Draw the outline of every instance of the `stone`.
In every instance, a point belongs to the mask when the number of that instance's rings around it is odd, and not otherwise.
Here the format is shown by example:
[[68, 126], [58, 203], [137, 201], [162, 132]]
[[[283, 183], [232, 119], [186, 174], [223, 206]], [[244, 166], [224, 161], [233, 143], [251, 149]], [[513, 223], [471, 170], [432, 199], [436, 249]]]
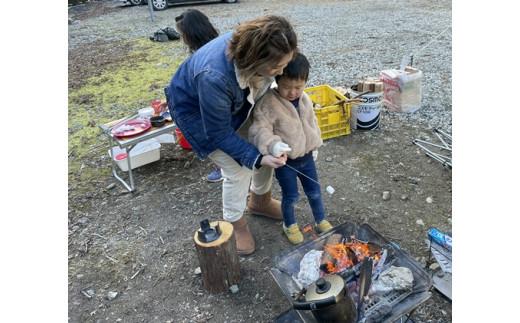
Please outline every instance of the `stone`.
[[408, 195], [404, 194], [402, 195], [401, 196], [401, 200], [406, 201], [404, 200], [408, 200]]
[[440, 266], [437, 262], [435, 262], [433, 263], [428, 267], [433, 271], [434, 271], [440, 267]]
[[106, 299], [110, 301], [115, 299], [118, 295], [119, 293], [115, 291], [109, 291], [106, 296]]
[[89, 219], [87, 217], [83, 217], [79, 219], [78, 218], [78, 223], [84, 225], [88, 223]]
[[431, 204], [433, 202], [433, 198], [429, 196], [429, 197], [426, 198], [426, 202], [429, 204]]
[[332, 160], [332, 157], [326, 157], [325, 160], [327, 162], [332, 162], [333, 158]]
[[84, 296], [90, 299], [91, 298], [95, 296], [95, 292], [92, 288], [88, 288], [90, 289], [82, 290], [81, 292]]
[[107, 190], [111, 190], [111, 189], [115, 188], [116, 184], [114, 183], [109, 184], [106, 188]]
[[200, 275], [201, 273], [201, 269], [202, 268], [198, 267], [194, 270], [195, 275]]
[[382, 194], [382, 199], [385, 200], [385, 201], [390, 200], [391, 196], [390, 192], [388, 191], [384, 191]]
[[239, 289], [237, 285], [236, 284], [231, 286], [230, 287], [229, 289], [232, 294], [234, 294], [238, 293]]
[[422, 219], [418, 219], [416, 222], [416, 224], [421, 225], [419, 226], [424, 226], [425, 225]]

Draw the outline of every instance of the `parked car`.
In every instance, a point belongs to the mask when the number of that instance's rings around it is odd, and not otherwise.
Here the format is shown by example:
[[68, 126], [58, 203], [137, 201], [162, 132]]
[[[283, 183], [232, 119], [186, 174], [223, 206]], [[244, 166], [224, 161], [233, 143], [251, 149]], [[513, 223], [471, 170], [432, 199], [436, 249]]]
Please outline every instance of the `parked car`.
[[[217, 1], [213, 0], [214, 1], [208, 0], [151, 0], [152, 2], [152, 6], [154, 10], [162, 10], [166, 9], [169, 5], [180, 4], [185, 4], [203, 2], [218, 2], [218, 0]], [[146, 4], [148, 0], [123, 0], [121, 1], [132, 5], [139, 5]], [[220, 0], [221, 2], [228, 3], [235, 3], [239, 0]]]

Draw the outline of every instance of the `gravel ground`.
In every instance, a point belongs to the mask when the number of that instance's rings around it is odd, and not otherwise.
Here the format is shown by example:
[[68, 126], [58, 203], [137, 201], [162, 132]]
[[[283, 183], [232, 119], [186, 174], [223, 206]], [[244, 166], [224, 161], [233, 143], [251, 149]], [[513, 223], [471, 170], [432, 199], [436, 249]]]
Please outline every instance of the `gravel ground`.
[[[253, 1], [241, 0], [239, 4], [211, 4], [196, 6], [207, 15], [221, 33], [229, 31], [239, 22], [264, 14], [276, 14], [286, 16], [294, 25], [298, 34], [300, 48], [309, 57], [312, 67], [309, 85], [327, 84], [344, 86], [355, 84], [357, 80], [369, 76], [377, 76], [381, 70], [398, 67], [403, 56], [417, 51], [440, 33], [451, 26], [451, 1], [312, 1], [308, 0], [292, 1]], [[431, 127], [439, 127], [451, 131], [451, 30], [449, 30], [414, 57], [414, 66], [422, 70], [424, 75], [423, 104], [418, 113], [392, 115], [407, 123], [421, 122]], [[127, 7], [115, 11], [110, 8], [122, 6], [119, 1], [109, 2], [109, 15], [102, 15], [71, 25], [69, 29], [69, 49], [98, 41], [111, 41], [147, 37], [160, 27], [174, 26], [174, 17], [190, 6], [179, 6], [155, 13], [156, 19], [154, 23], [150, 22], [147, 6]]]
[[[249, 221], [257, 243], [257, 250], [251, 257], [241, 258], [240, 293], [209, 296], [202, 287], [200, 276], [193, 274], [198, 262], [194, 254], [192, 233], [203, 218], [220, 218], [220, 185], [207, 183], [203, 179], [211, 167], [207, 163], [193, 158], [193, 154], [182, 150], [176, 145], [164, 145], [161, 151], [161, 161], [136, 169], [135, 176], [139, 191], [129, 195], [109, 176], [89, 182], [86, 190], [77, 190], [74, 176], [69, 181], [69, 322], [268, 322], [290, 306], [267, 271], [273, 264], [273, 257], [291, 246], [281, 234], [281, 224], [258, 217], [250, 217]], [[346, 87], [367, 76], [377, 76], [380, 70], [397, 67], [404, 54], [417, 51], [439, 33], [451, 26], [451, 1], [330, 1], [324, 0], [252, 1], [243, 0], [236, 4], [214, 4], [174, 7], [156, 14], [156, 23], [150, 23], [147, 7], [122, 7], [118, 1], [93, 2], [69, 8], [69, 54], [75, 66], [105, 64], [111, 45], [116, 59], [124, 59], [124, 48], [118, 51], [121, 41], [149, 37], [158, 27], [174, 26], [174, 17], [185, 9], [194, 7], [206, 13], [221, 32], [231, 30], [238, 22], [264, 14], [282, 14], [292, 21], [298, 34], [300, 46], [312, 63], [310, 85], [327, 84]], [[451, 29], [414, 58], [414, 65], [424, 72], [422, 109], [412, 114], [399, 114], [383, 111], [381, 131], [355, 132], [351, 135], [328, 140], [320, 151], [318, 169], [323, 186], [331, 185], [337, 190], [333, 196], [323, 196], [329, 219], [335, 225], [346, 221], [367, 222], [386, 237], [395, 242], [426, 266], [427, 250], [423, 242], [428, 226], [435, 226], [446, 231], [451, 231], [451, 173], [423, 155], [410, 141], [414, 138], [432, 139], [431, 128], [436, 126], [451, 132]], [[418, 308], [413, 317], [415, 322], [451, 322], [451, 303], [434, 291], [432, 298]], [[85, 170], [108, 169], [110, 164], [104, 147], [101, 153], [84, 158]], [[311, 217], [307, 203], [303, 197], [297, 205], [298, 218], [303, 226]], [[75, 73], [69, 73], [69, 85], [83, 86]], [[381, 199], [384, 191], [391, 192], [389, 201]], [[279, 187], [274, 185], [273, 194], [280, 197]], [[102, 60], [95, 59], [99, 54], [105, 54]]]

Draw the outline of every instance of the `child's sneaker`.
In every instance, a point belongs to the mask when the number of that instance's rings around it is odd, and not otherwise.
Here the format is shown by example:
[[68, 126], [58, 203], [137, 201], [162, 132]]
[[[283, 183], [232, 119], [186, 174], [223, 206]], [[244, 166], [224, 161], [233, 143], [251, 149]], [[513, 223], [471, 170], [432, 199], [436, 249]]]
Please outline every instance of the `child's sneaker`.
[[287, 228], [284, 223], [283, 226], [283, 230], [290, 242], [295, 245], [301, 243], [304, 239], [302, 234], [297, 224], [296, 223], [291, 225]]
[[319, 233], [323, 233], [328, 231], [332, 229], [333, 228], [329, 221], [325, 220], [322, 220], [322, 221], [316, 224], [317, 230]]
[[210, 182], [219, 182], [223, 180], [223, 179], [220, 168], [216, 168], [210, 172], [207, 176], [207, 181]]

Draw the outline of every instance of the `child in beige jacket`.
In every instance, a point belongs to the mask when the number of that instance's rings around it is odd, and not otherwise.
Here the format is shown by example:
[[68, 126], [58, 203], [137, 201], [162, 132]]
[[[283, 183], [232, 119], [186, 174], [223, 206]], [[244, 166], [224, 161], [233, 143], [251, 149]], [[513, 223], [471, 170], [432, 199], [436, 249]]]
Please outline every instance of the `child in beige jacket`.
[[282, 190], [282, 196], [283, 230], [291, 243], [296, 244], [303, 242], [303, 236], [296, 222], [294, 211], [294, 205], [299, 198], [297, 182], [298, 177], [310, 204], [318, 232], [324, 232], [330, 230], [333, 226], [325, 219], [325, 213], [315, 164], [316, 150], [323, 143], [313, 108], [312, 102], [304, 90], [308, 78], [310, 65], [305, 56], [298, 52], [284, 70], [282, 75], [276, 76], [277, 88], [269, 90], [258, 102], [254, 109], [253, 123], [249, 130], [249, 141], [255, 145], [263, 155], [268, 154], [278, 157], [284, 154], [288, 155], [286, 166], [275, 169], [275, 174]]

